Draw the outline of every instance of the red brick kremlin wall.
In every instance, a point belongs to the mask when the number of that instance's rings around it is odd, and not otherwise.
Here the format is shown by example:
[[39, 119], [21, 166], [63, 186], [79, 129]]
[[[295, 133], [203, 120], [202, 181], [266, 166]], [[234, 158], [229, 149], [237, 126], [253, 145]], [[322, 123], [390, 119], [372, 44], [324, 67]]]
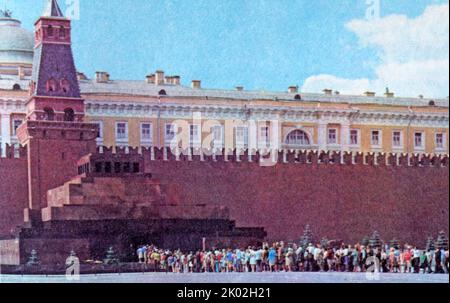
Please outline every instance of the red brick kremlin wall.
[[361, 241], [365, 235], [369, 235], [375, 230], [379, 231], [382, 238], [387, 241], [397, 238], [403, 242], [425, 245], [426, 238], [430, 235], [436, 236], [440, 230], [449, 231], [449, 182], [448, 159], [445, 157], [445, 166], [431, 167], [405, 167], [362, 165], [280, 163], [272, 167], [261, 167], [258, 163], [240, 162], [161, 161], [147, 161], [146, 169], [165, 184], [168, 202], [176, 204], [193, 203], [218, 204], [228, 206], [231, 212], [231, 219], [236, 220], [238, 227], [264, 227], [268, 233], [268, 238], [274, 240], [299, 240], [306, 224], [310, 225], [316, 238], [340, 239], [354, 243]]
[[[317, 159], [312, 159], [315, 164], [295, 163], [290, 155], [286, 159], [292, 163], [279, 163], [274, 166], [262, 167], [256, 162], [223, 161], [219, 156], [217, 163], [210, 159], [189, 161], [183, 156], [179, 162], [169, 156], [170, 161], [163, 161], [161, 153], [151, 156], [149, 151], [144, 151], [145, 169], [162, 182], [162, 190], [166, 195], [167, 202], [173, 204], [216, 204], [229, 207], [232, 219], [236, 221], [238, 227], [264, 227], [272, 240], [298, 240], [306, 224], [310, 225], [316, 238], [341, 239], [347, 241], [356, 242], [377, 229], [383, 239], [388, 241], [395, 237], [402, 241], [423, 245], [430, 234], [434, 236], [441, 230], [449, 231], [449, 206], [448, 157], [443, 157], [443, 164], [417, 166], [417, 160], [411, 159], [412, 166], [405, 165], [404, 157], [397, 162], [400, 166], [385, 166], [381, 160], [378, 165], [372, 165], [373, 159], [366, 159], [367, 166], [361, 163], [361, 158], [355, 157], [356, 164], [317, 164]], [[0, 237], [10, 234], [11, 229], [23, 222], [23, 210], [27, 205], [27, 167], [26, 156], [22, 148], [20, 159], [14, 159], [10, 151], [8, 158], [0, 158]]]
[[18, 226], [23, 224], [24, 214], [24, 210], [27, 206], [28, 200], [27, 173], [27, 158], [25, 148], [21, 148], [15, 159], [13, 148], [7, 146], [6, 151], [6, 158], [0, 158], [0, 238], [11, 235], [11, 230]]

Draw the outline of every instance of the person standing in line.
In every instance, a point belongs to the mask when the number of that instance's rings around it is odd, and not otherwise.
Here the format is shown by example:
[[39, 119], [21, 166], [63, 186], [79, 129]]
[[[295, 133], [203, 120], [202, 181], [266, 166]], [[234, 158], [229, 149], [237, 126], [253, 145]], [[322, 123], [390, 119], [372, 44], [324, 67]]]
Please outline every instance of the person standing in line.
[[440, 258], [439, 256], [441, 265], [440, 267], [441, 269], [441, 273], [448, 274], [448, 269], [445, 262], [445, 249], [443, 248], [441, 248], [440, 253]]
[[403, 249], [401, 252], [400, 250], [399, 263], [400, 269], [400, 273], [405, 273], [406, 269], [405, 268], [406, 263], [405, 262], [405, 252]]
[[352, 272], [359, 272], [361, 271], [359, 267], [359, 263], [360, 263], [359, 259], [360, 255], [360, 247], [358, 243], [352, 251]]
[[350, 246], [344, 246], [342, 254], [343, 254], [344, 270], [345, 272], [349, 272], [350, 270]]
[[227, 273], [227, 253], [225, 249], [222, 250], [221, 267], [221, 272], [225, 273], [226, 271]]
[[242, 251], [239, 249], [236, 250], [235, 271], [238, 272], [242, 272]]
[[296, 251], [296, 263], [298, 271], [303, 271], [303, 266], [304, 254], [302, 246], [299, 246]]
[[294, 261], [294, 252], [292, 248], [288, 248], [285, 258], [286, 270], [287, 272], [291, 272], [293, 271]]
[[404, 257], [406, 265], [406, 273], [411, 273], [412, 271], [412, 255], [411, 251], [409, 247], [407, 247], [404, 253]]
[[391, 247], [389, 253], [389, 272], [393, 273], [394, 272], [395, 264], [395, 251], [393, 247]]
[[432, 250], [428, 250], [427, 252], [426, 250], [426, 256], [428, 265], [428, 269], [427, 273], [432, 273], [433, 271], [433, 265], [434, 267], [433, 260], [433, 255], [431, 251]]
[[250, 259], [249, 263], [250, 263], [251, 272], [255, 273], [256, 271], [256, 264], [257, 266], [256, 257], [256, 253], [254, 249], [255, 248], [249, 248]]
[[269, 267], [269, 263], [268, 259], [269, 255], [269, 248], [268, 244], [265, 244], [263, 250], [262, 263], [263, 268], [263, 272], [265, 272], [270, 271]]
[[271, 272], [275, 272], [276, 270], [276, 264], [277, 260], [276, 251], [274, 247], [270, 248], [268, 256], [269, 266], [270, 273]]
[[435, 273], [442, 273], [441, 262], [441, 253], [439, 248], [436, 248], [435, 253], [434, 251], [435, 259]]
[[144, 262], [143, 247], [141, 246], [140, 245], [136, 252], [138, 257], [138, 261], [139, 263], [143, 263]]
[[216, 273], [220, 273], [221, 269], [221, 263], [222, 255], [220, 251], [218, 250], [216, 250], [215, 255], [216, 256], [215, 259], [215, 271]]
[[262, 272], [262, 265], [263, 253], [263, 249], [260, 247], [258, 247], [255, 253], [256, 265], [256, 271], [258, 272]]
[[334, 272], [336, 268], [335, 265], [336, 264], [335, 262], [336, 258], [334, 249], [330, 247], [328, 250], [327, 255], [327, 260], [328, 272]]
[[421, 271], [423, 274], [427, 273], [428, 269], [428, 260], [425, 251], [422, 251], [419, 259], [420, 265], [419, 264], [420, 269], [420, 273]]
[[412, 263], [413, 265], [414, 273], [419, 273], [420, 269], [420, 250], [416, 247], [414, 247], [412, 254], [413, 255], [413, 259]]

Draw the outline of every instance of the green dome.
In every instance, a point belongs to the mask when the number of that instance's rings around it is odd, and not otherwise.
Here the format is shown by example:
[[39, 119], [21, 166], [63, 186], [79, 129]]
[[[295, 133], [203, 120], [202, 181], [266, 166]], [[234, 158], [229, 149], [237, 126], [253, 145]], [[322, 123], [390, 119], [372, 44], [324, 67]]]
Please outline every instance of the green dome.
[[32, 64], [33, 60], [34, 38], [33, 33], [21, 27], [21, 22], [18, 20], [10, 18], [0, 18], [0, 64], [5, 63], [9, 63]]

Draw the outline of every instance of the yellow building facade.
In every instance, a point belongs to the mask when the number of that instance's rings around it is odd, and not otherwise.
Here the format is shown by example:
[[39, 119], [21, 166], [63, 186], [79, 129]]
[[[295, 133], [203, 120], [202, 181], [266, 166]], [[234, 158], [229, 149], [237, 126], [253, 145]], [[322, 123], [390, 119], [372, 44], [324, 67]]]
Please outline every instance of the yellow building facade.
[[[112, 79], [107, 72], [98, 72], [90, 79], [82, 73], [78, 74], [81, 92], [85, 102], [86, 120], [100, 124], [98, 144], [106, 146], [163, 146], [202, 147], [206, 149], [298, 149], [367, 152], [420, 153], [447, 154], [449, 149], [448, 139], [449, 99], [399, 98], [389, 91], [379, 96], [372, 92], [361, 92], [361, 96], [346, 96], [325, 88], [322, 94], [312, 94], [299, 91], [297, 86], [291, 86], [284, 92], [249, 91], [241, 87], [229, 90], [203, 89], [200, 80], [193, 80], [188, 85], [178, 76], [168, 76], [162, 71], [156, 71], [139, 81], [125, 81]], [[28, 99], [28, 89], [32, 68], [34, 34], [22, 28], [20, 21], [5, 15], [0, 18], [0, 153], [4, 156], [6, 144], [18, 144], [15, 130], [26, 117], [25, 105]]]
[[[298, 149], [367, 152], [447, 154], [449, 149], [448, 136], [448, 99], [397, 98], [391, 94], [379, 97], [371, 95], [351, 96], [339, 95], [326, 91], [322, 94], [301, 93], [291, 88], [286, 92], [268, 92], [246, 91], [242, 88], [234, 90], [212, 90], [200, 88], [200, 81], [193, 81], [191, 87], [171, 82], [171, 77], [164, 77], [159, 81], [149, 76], [145, 81], [125, 81], [111, 80], [106, 73], [98, 73], [94, 79], [87, 79], [83, 74], [79, 75], [80, 85], [86, 106], [86, 120], [100, 125], [98, 144], [103, 146], [158, 147], [176, 145], [184, 148], [191, 147], [210, 149]], [[25, 117], [25, 106], [28, 96], [26, 90], [2, 89], [0, 93], [1, 124], [0, 129], [2, 144], [16, 144], [15, 129]]]
[[110, 79], [107, 73], [103, 78], [98, 73], [96, 79], [89, 80], [82, 76], [80, 82], [86, 104], [87, 121], [100, 124], [99, 145], [110, 146], [168, 146], [172, 143], [185, 147], [222, 148], [229, 149], [240, 148], [263, 149], [271, 148], [284, 149], [301, 149], [366, 152], [448, 154], [448, 99], [435, 100], [420, 98], [397, 98], [391, 93], [379, 97], [368, 93], [357, 96], [338, 95], [325, 90], [323, 94], [302, 94], [291, 87], [286, 93], [246, 91], [242, 88], [234, 90], [214, 90], [202, 89], [199, 81], [193, 81], [190, 87], [172, 83], [169, 77], [163, 77], [161, 83], [150, 75], [146, 81], [116, 81]]

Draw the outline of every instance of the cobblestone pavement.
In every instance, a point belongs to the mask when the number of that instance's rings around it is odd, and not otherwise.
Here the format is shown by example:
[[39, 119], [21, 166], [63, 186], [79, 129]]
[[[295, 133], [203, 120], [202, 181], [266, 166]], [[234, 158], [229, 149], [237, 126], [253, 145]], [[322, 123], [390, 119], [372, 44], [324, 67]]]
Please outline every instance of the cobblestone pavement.
[[211, 273], [191, 274], [139, 273], [129, 274], [83, 275], [79, 280], [69, 280], [64, 276], [19, 276], [21, 275], [10, 276], [4, 275], [0, 277], [0, 283], [449, 283], [449, 275], [419, 274], [380, 274], [379, 276], [367, 275], [363, 273], [295, 273], [229, 273], [215, 274]]

